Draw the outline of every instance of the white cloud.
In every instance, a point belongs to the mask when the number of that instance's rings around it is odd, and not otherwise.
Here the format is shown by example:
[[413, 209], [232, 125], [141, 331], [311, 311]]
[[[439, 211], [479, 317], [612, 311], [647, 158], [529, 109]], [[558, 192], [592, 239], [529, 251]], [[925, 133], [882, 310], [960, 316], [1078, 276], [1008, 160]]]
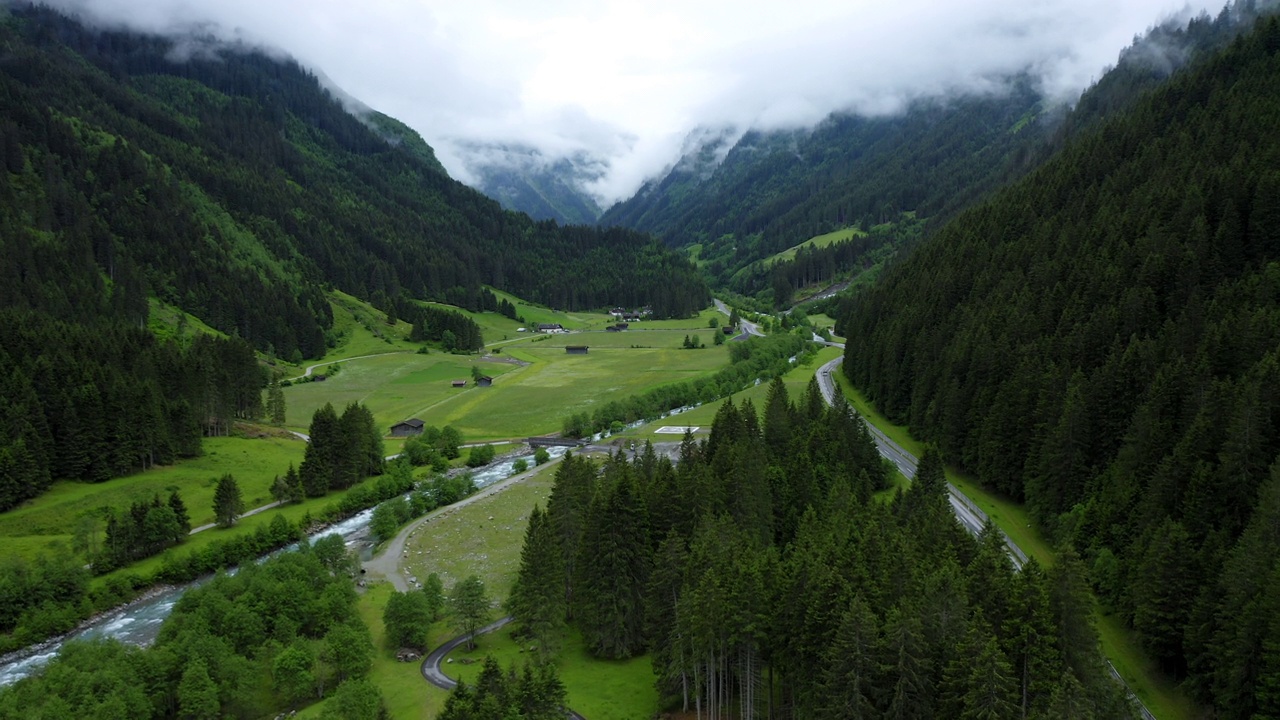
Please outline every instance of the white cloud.
[[514, 142], [535, 146], [552, 158], [585, 152], [607, 159], [610, 169], [594, 188], [607, 202], [629, 195], [645, 179], [673, 162], [687, 133], [696, 127], [794, 127], [812, 124], [836, 109], [891, 114], [911, 98], [942, 93], [998, 91], [998, 77], [1032, 66], [1048, 92], [1069, 98], [1097, 78], [1134, 36], [1167, 17], [1220, 8], [1222, 0], [980, 0], [950, 4], [935, 0], [649, 0], [645, 3], [585, 0], [362, 0], [47, 0], [49, 4], [104, 22], [164, 33], [207, 24], [223, 37], [285, 51], [319, 71], [359, 100], [418, 129], [453, 175], [466, 180], [465, 148], [479, 142]]

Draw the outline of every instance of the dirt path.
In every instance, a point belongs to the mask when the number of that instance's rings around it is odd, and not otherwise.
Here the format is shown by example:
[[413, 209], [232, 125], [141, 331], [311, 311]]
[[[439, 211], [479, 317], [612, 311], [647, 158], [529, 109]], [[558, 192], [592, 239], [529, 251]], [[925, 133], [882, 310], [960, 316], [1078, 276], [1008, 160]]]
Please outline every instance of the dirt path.
[[287, 379], [293, 381], [301, 379], [310, 376], [316, 368], [350, 361], [394, 354], [412, 354], [412, 351], [393, 351], [389, 352], [372, 354], [318, 363], [308, 366], [302, 375], [292, 378]]
[[421, 525], [436, 518], [445, 517], [460, 509], [480, 500], [496, 494], [509, 487], [526, 479], [543, 470], [549, 465], [558, 462], [560, 458], [555, 458], [550, 463], [535, 467], [523, 473], [514, 475], [481, 489], [476, 493], [455, 503], [431, 512], [413, 521], [400, 530], [384, 547], [380, 553], [364, 562], [362, 566], [368, 577], [386, 579], [399, 591], [406, 592], [411, 589], [400, 571], [400, 562], [405, 554], [404, 548], [408, 538]]

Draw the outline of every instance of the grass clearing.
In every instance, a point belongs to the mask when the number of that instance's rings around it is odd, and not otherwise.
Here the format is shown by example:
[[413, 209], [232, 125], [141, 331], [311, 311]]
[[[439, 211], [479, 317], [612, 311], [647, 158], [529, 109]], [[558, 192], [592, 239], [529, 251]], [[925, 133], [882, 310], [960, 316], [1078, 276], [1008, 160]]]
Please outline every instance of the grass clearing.
[[541, 504], [545, 509], [558, 463], [545, 465], [542, 471], [462, 508], [445, 511], [419, 526], [406, 541], [400, 568], [422, 581], [433, 572], [439, 575], [446, 589], [474, 573], [484, 581], [488, 595], [497, 601], [506, 600], [518, 571], [520, 555], [529, 515], [535, 504]]
[[[382, 615], [394, 589], [389, 583], [374, 583], [364, 590], [359, 597], [357, 610], [369, 629], [375, 650], [368, 678], [380, 691], [393, 720], [427, 720], [438, 716], [449, 693], [426, 682], [421, 676], [419, 661], [403, 663], [395, 659], [396, 650], [385, 646], [385, 632], [382, 622]], [[453, 636], [441, 621], [432, 626], [431, 642], [433, 647]], [[323, 714], [326, 702], [313, 704], [298, 712], [297, 718], [318, 718]]]
[[766, 267], [779, 262], [793, 259], [802, 247], [825, 247], [866, 233], [856, 228], [846, 228], [814, 237], [763, 260]]
[[237, 479], [247, 509], [271, 503], [269, 491], [276, 475], [285, 473], [289, 463], [300, 464], [305, 446], [302, 441], [291, 437], [244, 438], [240, 437], [205, 438], [203, 456], [96, 484], [67, 481], [57, 481], [49, 491], [17, 508], [0, 515], [0, 536], [16, 547], [29, 546], [35, 537], [67, 538], [78, 516], [108, 506], [124, 511], [134, 501], [148, 501], [158, 493], [164, 501], [172, 490], [177, 490], [187, 507], [193, 527], [215, 521], [212, 506], [214, 486], [221, 475], [230, 473]]
[[[659, 709], [651, 661], [647, 655], [619, 661], [597, 659], [589, 655], [579, 631], [569, 630], [556, 663], [559, 676], [566, 687], [568, 706], [590, 720], [646, 720], [655, 716]], [[453, 662], [443, 666], [448, 675], [472, 684], [479, 675], [484, 657], [491, 655], [505, 668], [515, 665], [518, 669], [531, 660], [510, 636], [510, 629], [504, 628], [496, 633], [480, 638], [474, 651], [467, 652], [464, 646], [448, 656]]]

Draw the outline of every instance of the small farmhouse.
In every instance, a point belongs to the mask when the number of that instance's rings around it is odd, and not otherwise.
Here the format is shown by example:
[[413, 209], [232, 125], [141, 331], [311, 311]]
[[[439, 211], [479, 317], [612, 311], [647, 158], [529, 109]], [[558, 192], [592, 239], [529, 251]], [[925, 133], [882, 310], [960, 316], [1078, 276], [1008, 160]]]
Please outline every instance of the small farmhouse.
[[537, 332], [548, 333], [563, 333], [568, 332], [561, 326], [563, 325], [557, 323], [551, 324], [541, 323], [536, 326]]
[[423, 433], [424, 423], [421, 419], [412, 418], [397, 423], [391, 426], [390, 436], [395, 437], [407, 437]]
[[476, 379], [476, 385], [479, 387], [487, 387], [491, 386], [493, 382], [493, 378], [488, 376], [481, 376]]
[[588, 346], [566, 346], [566, 352], [569, 354], [584, 355], [588, 354]]

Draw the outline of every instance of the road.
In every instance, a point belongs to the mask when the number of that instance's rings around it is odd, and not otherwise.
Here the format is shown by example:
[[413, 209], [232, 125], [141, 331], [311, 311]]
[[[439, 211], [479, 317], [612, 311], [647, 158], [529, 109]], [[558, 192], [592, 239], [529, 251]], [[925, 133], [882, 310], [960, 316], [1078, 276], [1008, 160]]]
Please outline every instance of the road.
[[[250, 516], [281, 505], [282, 501], [277, 501], [250, 510], [239, 516], [241, 518]], [[210, 523], [192, 529], [188, 534], [191, 535], [217, 527], [215, 523]]]
[[[493, 632], [509, 624], [514, 619], [508, 616], [482, 627], [472, 635], [463, 635], [452, 639], [431, 651], [423, 660], [421, 667], [421, 672], [424, 678], [433, 685], [442, 689], [452, 690], [458, 683], [446, 675], [441, 668], [441, 664], [447, 655], [460, 646], [467, 642], [469, 638]], [[565, 708], [566, 717], [576, 720], [586, 720], [583, 716], [572, 710]]]
[[[916, 457], [896, 443], [876, 427], [863, 419], [882, 457], [892, 462], [907, 479], [913, 479], [916, 473], [918, 462]], [[948, 481], [947, 486], [953, 511], [963, 526], [974, 535], [980, 533], [988, 518], [981, 509]], [[817, 372], [820, 389], [828, 404], [834, 403], [835, 382], [831, 375], [842, 362], [842, 358], [836, 358], [822, 365]], [[1005, 541], [1011, 559], [1015, 567], [1020, 569], [1027, 559], [1025, 554], [1006, 534]]]
[[[751, 336], [763, 337], [764, 333], [760, 331], [758, 325], [745, 319], [740, 316], [739, 321], [744, 333], [732, 339], [741, 340]], [[716, 309], [727, 316], [731, 316], [731, 310], [724, 302], [718, 299], [713, 300]]]
[[[913, 455], [901, 447], [872, 424], [863, 419], [881, 455], [894, 464], [906, 478], [914, 479], [918, 462]], [[985, 513], [948, 481], [949, 498], [954, 512], [962, 524], [970, 533], [977, 535], [982, 529], [987, 519]], [[826, 401], [830, 404], [834, 401], [835, 383], [831, 375], [842, 362], [842, 358], [836, 358], [820, 367], [817, 373], [820, 389]], [[1106, 659], [1110, 674], [1123, 685], [1138, 709], [1143, 720], [1158, 720], [1132, 691], [1111, 661]], [[1005, 543], [1011, 560], [1016, 568], [1020, 569], [1027, 561], [1027, 555], [1005, 534]]]

